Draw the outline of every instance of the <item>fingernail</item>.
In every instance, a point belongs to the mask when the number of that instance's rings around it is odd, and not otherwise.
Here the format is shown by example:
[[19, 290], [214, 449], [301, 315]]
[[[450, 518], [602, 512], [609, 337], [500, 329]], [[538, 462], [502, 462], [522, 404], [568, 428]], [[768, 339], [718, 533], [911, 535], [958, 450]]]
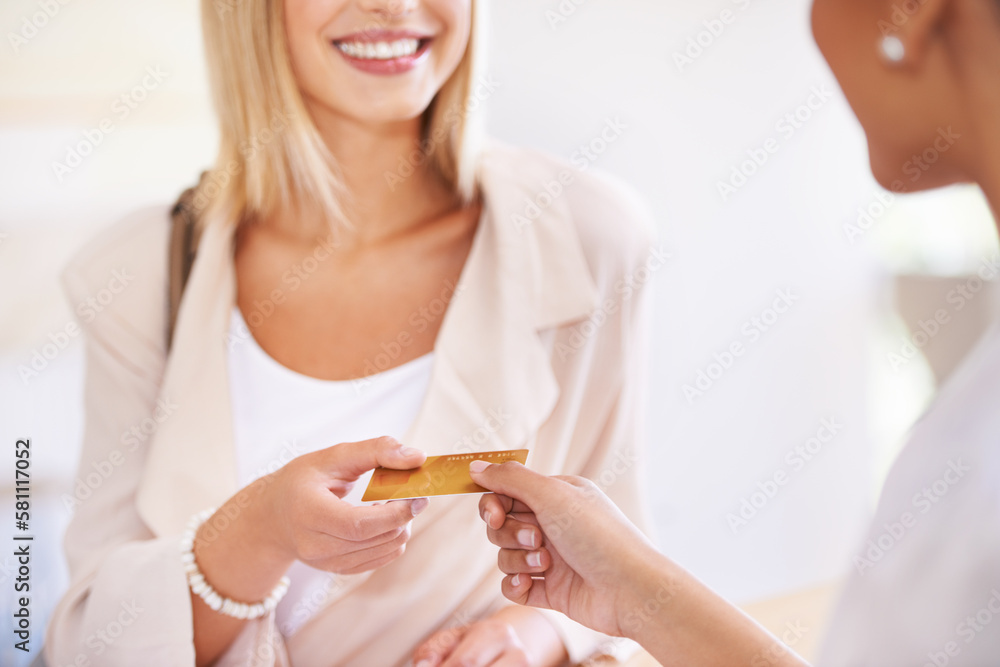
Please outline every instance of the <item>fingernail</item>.
[[526, 557], [527, 564], [531, 567], [540, 567], [541, 563], [541, 552], [530, 552]]
[[413, 667], [429, 667], [433, 666], [431, 661], [426, 659], [422, 659]]
[[429, 506], [429, 502], [428, 498], [418, 498], [412, 501], [410, 506], [411, 512], [414, 517], [418, 515], [422, 512]]
[[518, 531], [517, 536], [518, 543], [524, 546], [534, 548], [535, 535], [533, 530], [526, 528]]
[[485, 523], [489, 526], [490, 524], [491, 515], [489, 511], [490, 510], [485, 510], [482, 517]]
[[408, 447], [402, 447], [399, 451], [400, 454], [405, 457], [417, 456], [423, 453], [422, 451], [412, 447], [406, 446]]
[[520, 574], [516, 574], [512, 577], [511, 582], [512, 586], [516, 587], [520, 586], [521, 581], [520, 579], [521, 575]]
[[470, 463], [469, 469], [471, 473], [481, 473], [491, 464], [487, 462], [480, 460], [475, 460]]

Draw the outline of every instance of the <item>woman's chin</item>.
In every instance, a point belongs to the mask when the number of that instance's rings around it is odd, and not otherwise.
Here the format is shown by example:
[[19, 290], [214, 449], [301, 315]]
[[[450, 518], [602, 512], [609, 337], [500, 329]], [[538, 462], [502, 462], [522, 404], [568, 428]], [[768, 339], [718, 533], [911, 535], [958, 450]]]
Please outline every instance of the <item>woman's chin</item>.
[[872, 175], [878, 184], [887, 190], [899, 193], [912, 192], [927, 189], [925, 185], [918, 182], [913, 182], [902, 173], [901, 168], [902, 161], [883, 156], [869, 144], [869, 162]]
[[900, 193], [912, 192], [920, 190], [920, 187], [909, 187], [915, 185], [910, 183], [905, 179], [900, 179], [898, 171], [892, 172], [879, 170], [873, 163], [871, 166], [873, 176], [877, 183], [884, 189]]
[[874, 146], [869, 139], [869, 159], [871, 171], [876, 181], [884, 188], [899, 193], [921, 192], [961, 183], [968, 183], [974, 180], [951, 160], [947, 151], [950, 146], [940, 142], [923, 151], [899, 150], [883, 150], [878, 146]]
[[338, 118], [355, 126], [384, 127], [413, 122], [420, 119], [427, 107], [414, 104], [402, 104], [396, 105], [376, 104], [368, 105], [362, 104], [346, 107], [341, 104], [329, 104], [322, 100], [312, 99], [308, 106], [310, 113], [317, 122], [319, 118]]
[[342, 104], [323, 104], [330, 110], [341, 116], [351, 118], [360, 124], [381, 125], [391, 125], [399, 123], [410, 122], [421, 117], [430, 105], [430, 101], [409, 96], [402, 96], [397, 99], [385, 98], [368, 102], [358, 98], [348, 107]]

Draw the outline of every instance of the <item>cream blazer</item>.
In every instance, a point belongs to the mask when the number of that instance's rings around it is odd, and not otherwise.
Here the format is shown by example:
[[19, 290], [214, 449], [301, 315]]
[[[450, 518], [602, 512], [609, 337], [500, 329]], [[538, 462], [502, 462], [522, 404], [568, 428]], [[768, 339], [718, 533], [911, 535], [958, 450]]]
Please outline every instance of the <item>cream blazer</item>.
[[[437, 338], [431, 380], [421, 408], [403, 442], [420, 449], [431, 443], [453, 443], [457, 451], [472, 440], [482, 450], [528, 447], [531, 467], [547, 474], [579, 474], [597, 481], [632, 520], [645, 526], [639, 481], [650, 274], [665, 261], [652, 244], [652, 227], [642, 205], [622, 186], [536, 152], [493, 144], [484, 153], [480, 176], [484, 208], [465, 267]], [[238, 490], [228, 384], [226, 337], [236, 293], [232, 228], [214, 227], [205, 230], [180, 309], [171, 354], [165, 349], [169, 208], [139, 211], [103, 233], [70, 261], [62, 280], [73, 307], [104, 288], [115, 271], [127, 283], [101, 311], [81, 322], [86, 338], [85, 431], [79, 478], [110, 462], [113, 471], [78, 504], [64, 542], [72, 580], [48, 627], [45, 654], [49, 665], [185, 666], [195, 662], [189, 593], [179, 556], [179, 538], [191, 514], [221, 505]], [[474, 496], [435, 499], [416, 520], [406, 555], [376, 572], [333, 578], [325, 598], [313, 601], [315, 615], [291, 637], [282, 637], [272, 616], [247, 624], [220, 664], [391, 667], [408, 664], [414, 647], [437, 629], [474, 621], [502, 606], [495, 548], [487, 541]], [[550, 615], [576, 662], [597, 650], [602, 638], [556, 614]]]

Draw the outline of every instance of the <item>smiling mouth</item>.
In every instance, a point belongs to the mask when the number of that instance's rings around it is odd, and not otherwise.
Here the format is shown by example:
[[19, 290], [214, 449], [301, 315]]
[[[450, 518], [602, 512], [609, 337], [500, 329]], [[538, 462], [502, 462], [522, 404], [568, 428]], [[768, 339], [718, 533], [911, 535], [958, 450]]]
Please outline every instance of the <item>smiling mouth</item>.
[[389, 61], [401, 58], [410, 58], [422, 53], [430, 42], [429, 38], [422, 39], [412, 38], [402, 38], [393, 40], [377, 41], [371, 41], [341, 40], [333, 42], [334, 46], [347, 57], [359, 60], [376, 61]]

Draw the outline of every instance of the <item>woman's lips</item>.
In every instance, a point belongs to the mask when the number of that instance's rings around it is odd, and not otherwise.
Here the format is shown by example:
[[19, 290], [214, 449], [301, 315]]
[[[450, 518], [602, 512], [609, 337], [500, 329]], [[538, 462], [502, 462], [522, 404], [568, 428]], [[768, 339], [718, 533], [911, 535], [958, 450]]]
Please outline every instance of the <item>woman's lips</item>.
[[350, 36], [340, 39], [333, 40], [332, 44], [348, 64], [362, 71], [377, 74], [396, 74], [412, 70], [426, 58], [432, 38], [415, 33], [405, 32], [374, 31]]

